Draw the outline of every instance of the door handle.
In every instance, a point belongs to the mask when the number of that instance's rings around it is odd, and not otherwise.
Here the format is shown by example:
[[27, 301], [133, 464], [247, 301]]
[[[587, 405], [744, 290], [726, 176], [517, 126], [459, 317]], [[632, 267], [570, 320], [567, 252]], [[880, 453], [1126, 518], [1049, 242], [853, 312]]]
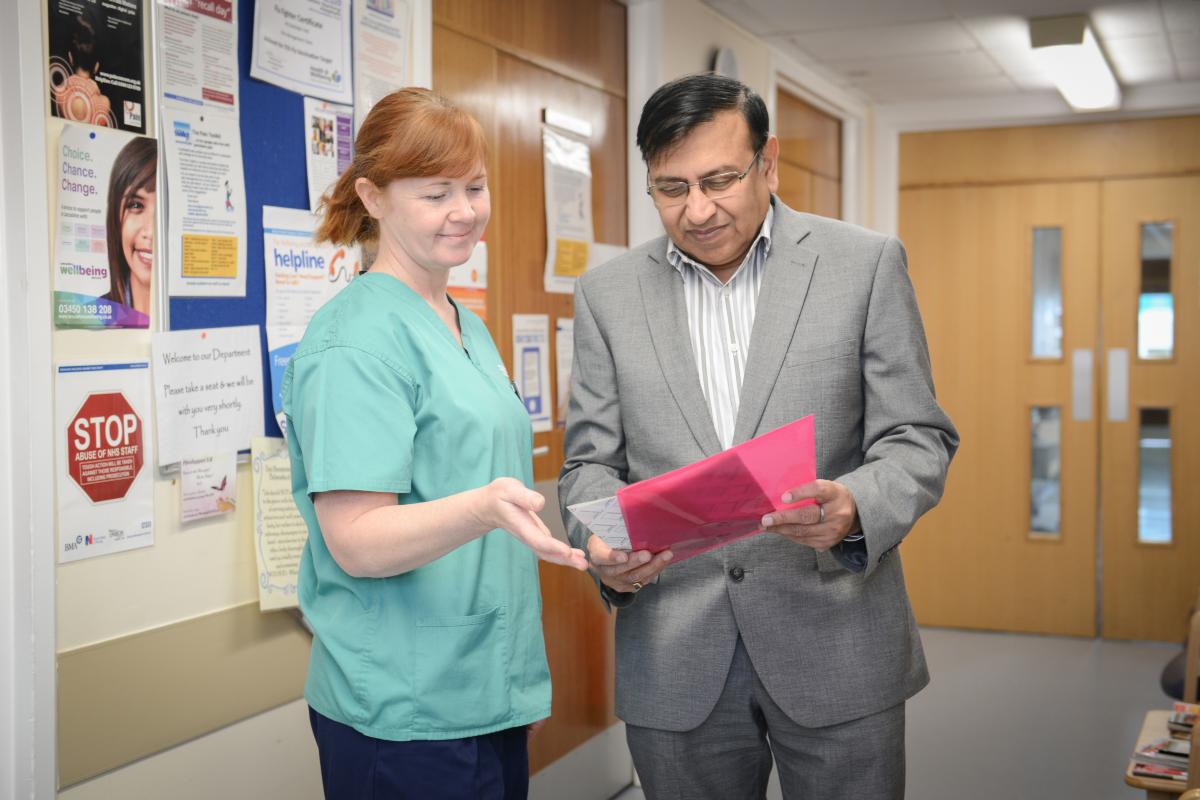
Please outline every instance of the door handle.
[[1110, 348], [1108, 352], [1107, 377], [1107, 416], [1109, 422], [1124, 422], [1128, 420], [1129, 376], [1129, 350], [1125, 348]]
[[1075, 349], [1072, 353], [1072, 420], [1082, 422], [1092, 421], [1094, 355], [1092, 349]]

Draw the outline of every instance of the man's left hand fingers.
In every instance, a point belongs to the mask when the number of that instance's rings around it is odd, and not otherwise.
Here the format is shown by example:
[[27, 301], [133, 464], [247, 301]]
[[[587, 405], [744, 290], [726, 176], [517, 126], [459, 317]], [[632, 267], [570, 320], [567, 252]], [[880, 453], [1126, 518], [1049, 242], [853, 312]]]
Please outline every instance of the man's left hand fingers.
[[808, 499], [814, 499], [819, 503], [829, 503], [837, 497], [839, 486], [836, 482], [825, 480], [817, 480], [789, 490], [782, 495], [781, 500], [785, 503], [793, 503]]

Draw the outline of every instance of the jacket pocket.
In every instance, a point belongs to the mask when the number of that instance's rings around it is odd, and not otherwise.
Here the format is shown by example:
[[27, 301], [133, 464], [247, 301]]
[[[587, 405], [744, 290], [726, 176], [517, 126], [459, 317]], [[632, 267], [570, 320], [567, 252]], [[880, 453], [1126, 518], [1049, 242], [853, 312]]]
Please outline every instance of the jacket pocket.
[[456, 731], [482, 728], [500, 723], [510, 715], [510, 657], [507, 644], [507, 624], [504, 606], [499, 606], [483, 613], [462, 617], [439, 617], [418, 620], [416, 629], [415, 698], [414, 727], [420, 731]]
[[857, 353], [859, 341], [853, 339], [845, 339], [830, 344], [789, 351], [785, 356], [784, 367], [798, 366], [849, 356]]

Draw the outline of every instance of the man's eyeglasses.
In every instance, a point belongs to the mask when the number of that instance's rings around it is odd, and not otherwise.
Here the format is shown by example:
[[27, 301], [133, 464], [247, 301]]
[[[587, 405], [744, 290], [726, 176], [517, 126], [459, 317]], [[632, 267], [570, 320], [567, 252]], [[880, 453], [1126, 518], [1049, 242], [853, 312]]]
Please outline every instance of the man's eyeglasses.
[[691, 187], [696, 186], [710, 199], [719, 199], [730, 194], [751, 171], [761, 156], [761, 150], [756, 152], [747, 168], [740, 172], [728, 172], [707, 176], [694, 183], [689, 183], [682, 180], [662, 181], [650, 184], [647, 188], [647, 192], [659, 207], [667, 207], [679, 205], [685, 202]]

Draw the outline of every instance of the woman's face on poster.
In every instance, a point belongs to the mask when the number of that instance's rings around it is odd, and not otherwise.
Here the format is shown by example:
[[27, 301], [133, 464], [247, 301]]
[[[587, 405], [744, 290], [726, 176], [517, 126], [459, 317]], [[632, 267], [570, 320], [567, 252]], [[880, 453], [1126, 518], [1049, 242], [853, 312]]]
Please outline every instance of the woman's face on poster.
[[154, 188], [148, 190], [131, 190], [127, 192], [123, 201], [121, 230], [122, 250], [126, 262], [130, 270], [131, 281], [149, 285], [151, 278], [153, 261], [156, 194]]

